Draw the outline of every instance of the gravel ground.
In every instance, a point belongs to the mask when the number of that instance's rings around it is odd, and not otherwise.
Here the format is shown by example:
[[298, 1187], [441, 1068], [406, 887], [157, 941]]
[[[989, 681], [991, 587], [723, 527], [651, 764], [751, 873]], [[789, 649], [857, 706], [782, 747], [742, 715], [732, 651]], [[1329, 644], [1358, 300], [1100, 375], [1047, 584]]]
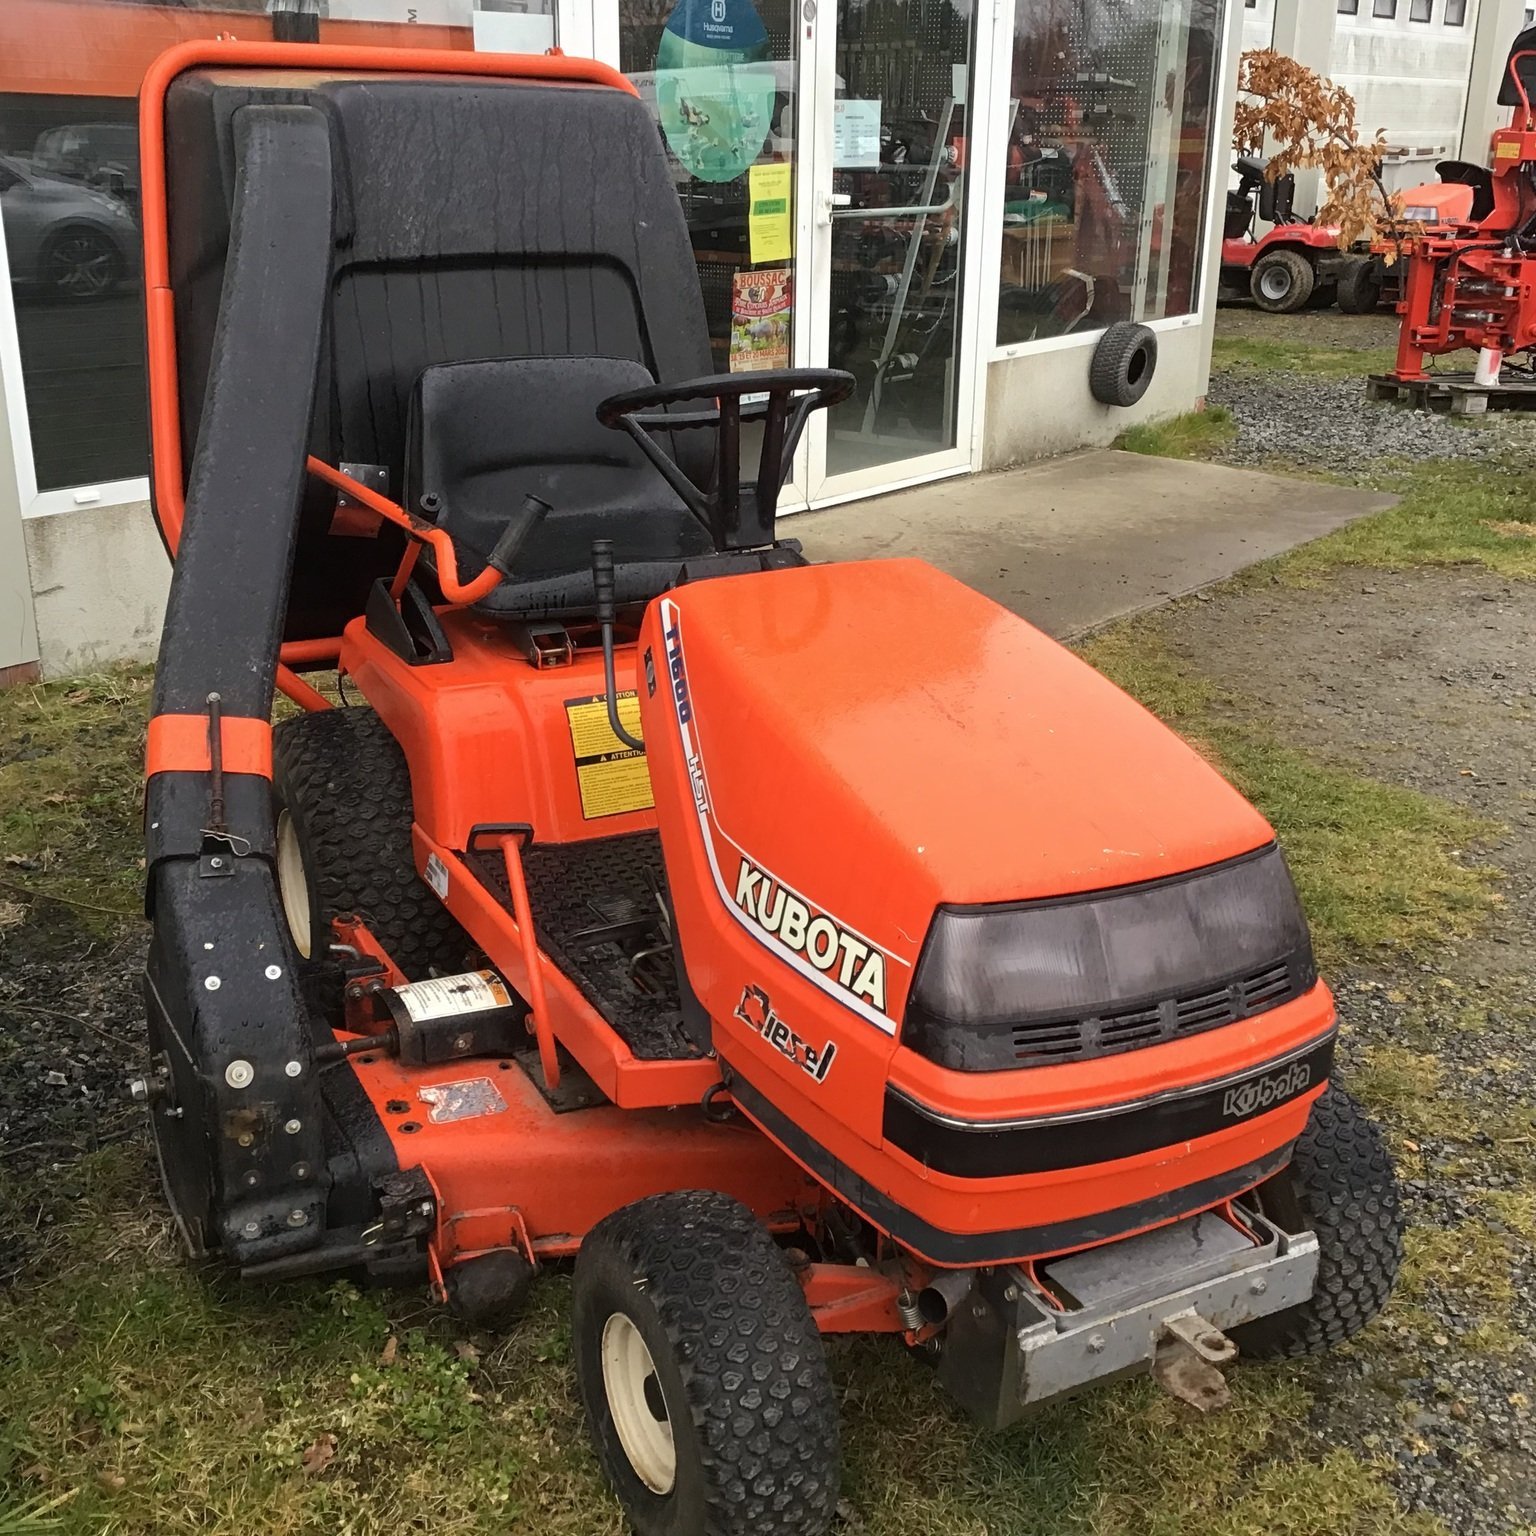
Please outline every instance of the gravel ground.
[[1487, 459], [1508, 451], [1512, 441], [1536, 443], [1529, 417], [1502, 417], [1488, 423], [1433, 414], [1366, 400], [1361, 378], [1319, 378], [1300, 373], [1233, 371], [1213, 375], [1206, 399], [1230, 411], [1239, 431], [1236, 440], [1217, 455], [1224, 463], [1262, 465], [1274, 461], [1331, 470], [1350, 477], [1365, 463], [1378, 460]]

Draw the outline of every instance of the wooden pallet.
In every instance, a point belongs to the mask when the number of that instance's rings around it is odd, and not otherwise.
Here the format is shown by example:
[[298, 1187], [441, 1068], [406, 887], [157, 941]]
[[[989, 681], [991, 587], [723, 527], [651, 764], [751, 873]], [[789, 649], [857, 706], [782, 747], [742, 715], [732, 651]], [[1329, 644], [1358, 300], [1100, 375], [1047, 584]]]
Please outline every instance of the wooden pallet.
[[1475, 384], [1472, 373], [1443, 373], [1419, 380], [1402, 380], [1387, 374], [1369, 375], [1365, 384], [1368, 400], [1402, 402], [1416, 409], [1456, 415], [1470, 415], [1500, 410], [1515, 411], [1536, 411], [1536, 379], [1505, 380], [1495, 387]]

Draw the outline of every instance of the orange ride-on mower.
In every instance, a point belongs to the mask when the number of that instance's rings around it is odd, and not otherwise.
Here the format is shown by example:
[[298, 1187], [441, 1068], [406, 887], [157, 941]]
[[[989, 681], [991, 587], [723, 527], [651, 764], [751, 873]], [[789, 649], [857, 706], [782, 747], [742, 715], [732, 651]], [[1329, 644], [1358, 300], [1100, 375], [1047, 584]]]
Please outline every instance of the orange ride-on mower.
[[[1352, 1335], [1382, 1307], [1398, 1266], [1401, 1218], [1380, 1136], [1329, 1078], [1337, 1023], [1272, 829], [1203, 759], [1082, 662], [1013, 615], [916, 560], [811, 566], [774, 525], [781, 485], [809, 413], [846, 395], [849, 376], [819, 369], [715, 377], [683, 219], [652, 122], [622, 76], [578, 59], [204, 43], [166, 54], [144, 86], [143, 153], [155, 509], [175, 563], [147, 752], [150, 1061], [132, 1089], [149, 1107], [169, 1198], [188, 1244], [262, 1280], [332, 1271], [419, 1282], [480, 1327], [511, 1323], [538, 1267], [572, 1259], [574, 1365], [599, 1459], [641, 1533], [819, 1533], [834, 1518], [839, 1435], [822, 1334], [878, 1331], [929, 1357], [954, 1396], [990, 1426], [1093, 1382], [1148, 1370], [1190, 1400], [1218, 1402], [1225, 1360], [1315, 1353]], [[269, 726], [274, 683], [305, 711]], [[340, 708], [300, 674], [334, 669]]]

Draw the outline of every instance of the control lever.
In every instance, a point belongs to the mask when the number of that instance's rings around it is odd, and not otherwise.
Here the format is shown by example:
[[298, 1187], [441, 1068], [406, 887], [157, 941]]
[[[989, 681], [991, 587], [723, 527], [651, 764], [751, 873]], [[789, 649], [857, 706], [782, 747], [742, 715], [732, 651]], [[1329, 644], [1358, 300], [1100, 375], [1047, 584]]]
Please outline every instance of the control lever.
[[616, 608], [612, 540], [599, 539], [593, 541], [591, 561], [597, 616], [602, 638], [607, 715], [611, 730], [620, 741], [633, 750], [644, 752], [644, 741], [630, 734], [620, 720], [615, 680], [614, 633]]
[[492, 550], [487, 563], [506, 577], [512, 577], [516, 558], [525, 543], [552, 509], [549, 503], [530, 493], [525, 496], [519, 510], [509, 521]]

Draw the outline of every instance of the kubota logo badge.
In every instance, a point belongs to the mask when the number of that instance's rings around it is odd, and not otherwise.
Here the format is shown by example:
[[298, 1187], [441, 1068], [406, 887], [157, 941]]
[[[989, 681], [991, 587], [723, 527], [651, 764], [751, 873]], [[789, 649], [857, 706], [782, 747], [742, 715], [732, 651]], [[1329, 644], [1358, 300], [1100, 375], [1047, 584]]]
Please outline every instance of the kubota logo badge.
[[1257, 1078], [1228, 1090], [1224, 1098], [1222, 1112], [1224, 1117], [1244, 1118], [1294, 1098], [1309, 1086], [1311, 1079], [1311, 1065], [1299, 1060], [1285, 1070]]
[[836, 1055], [836, 1044], [830, 1041], [818, 1050], [792, 1031], [774, 1012], [768, 994], [759, 986], [748, 984], [744, 988], [734, 1015], [782, 1054], [795, 1063], [818, 1083], [825, 1081]]
[[848, 991], [884, 1012], [886, 1005], [885, 954], [841, 927], [831, 918], [809, 906], [769, 874], [744, 858], [739, 866], [735, 900], [739, 908], [790, 953], [804, 956], [817, 970], [833, 978]]

